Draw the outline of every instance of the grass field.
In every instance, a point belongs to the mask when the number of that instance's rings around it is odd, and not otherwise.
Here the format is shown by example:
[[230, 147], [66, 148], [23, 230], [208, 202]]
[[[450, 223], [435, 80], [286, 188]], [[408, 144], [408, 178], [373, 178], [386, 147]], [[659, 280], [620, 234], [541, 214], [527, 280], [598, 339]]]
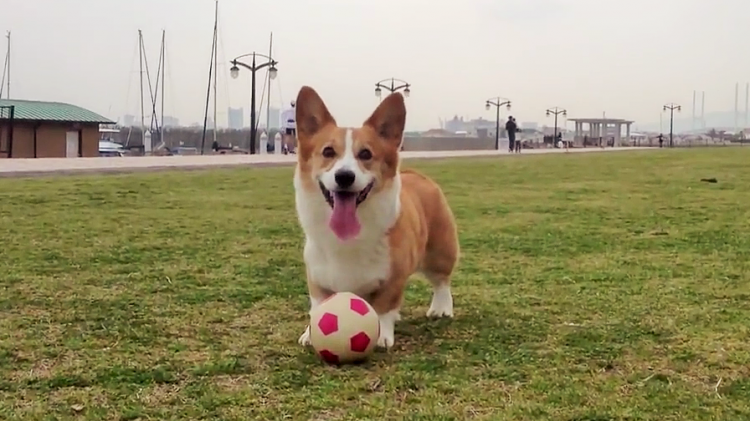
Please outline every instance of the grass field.
[[[412, 164], [441, 182], [458, 219], [463, 255], [454, 283], [456, 318], [430, 322], [424, 316], [431, 295], [427, 282], [417, 279], [410, 285], [394, 350], [376, 353], [370, 362], [355, 367], [329, 368], [296, 342], [306, 322], [307, 300], [301, 256], [302, 235], [295, 218], [290, 168], [250, 169], [0, 180], [0, 420], [112, 420], [580, 420], [750, 420], [750, 148], [713, 149], [511, 157], [499, 159], [432, 161]], [[716, 176], [718, 185], [698, 181]]]

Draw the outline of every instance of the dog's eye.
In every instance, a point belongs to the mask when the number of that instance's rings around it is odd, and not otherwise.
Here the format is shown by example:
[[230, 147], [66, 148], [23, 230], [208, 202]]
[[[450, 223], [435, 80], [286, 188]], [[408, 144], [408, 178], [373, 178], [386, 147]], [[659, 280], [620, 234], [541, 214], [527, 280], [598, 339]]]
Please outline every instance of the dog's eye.
[[359, 151], [358, 155], [358, 159], [365, 161], [372, 159], [372, 154], [370, 150], [366, 149], [363, 149]]
[[324, 148], [322, 152], [323, 157], [328, 158], [332, 158], [336, 156], [336, 152], [335, 151], [332, 147], [328, 146]]

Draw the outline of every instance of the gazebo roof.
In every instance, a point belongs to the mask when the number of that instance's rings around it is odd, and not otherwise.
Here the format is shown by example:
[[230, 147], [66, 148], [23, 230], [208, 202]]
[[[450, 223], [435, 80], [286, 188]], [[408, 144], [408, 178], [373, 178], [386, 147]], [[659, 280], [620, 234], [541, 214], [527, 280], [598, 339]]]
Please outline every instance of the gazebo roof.
[[623, 119], [607, 118], [568, 118], [568, 121], [572, 121], [581, 123], [594, 124], [613, 124], [617, 123], [624, 124], [631, 124], [635, 122], [633, 121]]

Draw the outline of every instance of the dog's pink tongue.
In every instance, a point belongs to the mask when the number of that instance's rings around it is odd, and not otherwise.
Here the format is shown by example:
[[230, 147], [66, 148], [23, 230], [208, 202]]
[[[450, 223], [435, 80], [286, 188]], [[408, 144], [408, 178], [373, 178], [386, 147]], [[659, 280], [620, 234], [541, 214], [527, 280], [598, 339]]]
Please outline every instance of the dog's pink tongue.
[[329, 221], [329, 226], [331, 229], [340, 240], [347, 240], [355, 237], [360, 233], [361, 226], [356, 213], [357, 209], [356, 199], [356, 195], [349, 195], [345, 196], [334, 193], [334, 201], [333, 212]]

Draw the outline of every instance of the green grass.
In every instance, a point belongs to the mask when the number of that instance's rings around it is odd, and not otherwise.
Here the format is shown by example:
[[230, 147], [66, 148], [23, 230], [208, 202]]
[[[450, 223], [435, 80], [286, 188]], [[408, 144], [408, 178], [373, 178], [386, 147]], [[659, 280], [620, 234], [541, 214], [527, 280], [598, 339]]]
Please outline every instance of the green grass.
[[[357, 367], [329, 368], [296, 342], [306, 322], [307, 301], [301, 252], [302, 238], [293, 207], [292, 168], [248, 169], [0, 180], [0, 419], [21, 420], [111, 419], [116, 420], [510, 420], [748, 420], [750, 410], [750, 148], [712, 149], [517, 157], [498, 159], [433, 161], [412, 164], [441, 182], [459, 222], [463, 258], [454, 279], [456, 318], [431, 322], [424, 317], [431, 293], [426, 282], [417, 278], [409, 287], [402, 321], [397, 326], [396, 347]], [[718, 177], [718, 185], [698, 181], [707, 177]]]

